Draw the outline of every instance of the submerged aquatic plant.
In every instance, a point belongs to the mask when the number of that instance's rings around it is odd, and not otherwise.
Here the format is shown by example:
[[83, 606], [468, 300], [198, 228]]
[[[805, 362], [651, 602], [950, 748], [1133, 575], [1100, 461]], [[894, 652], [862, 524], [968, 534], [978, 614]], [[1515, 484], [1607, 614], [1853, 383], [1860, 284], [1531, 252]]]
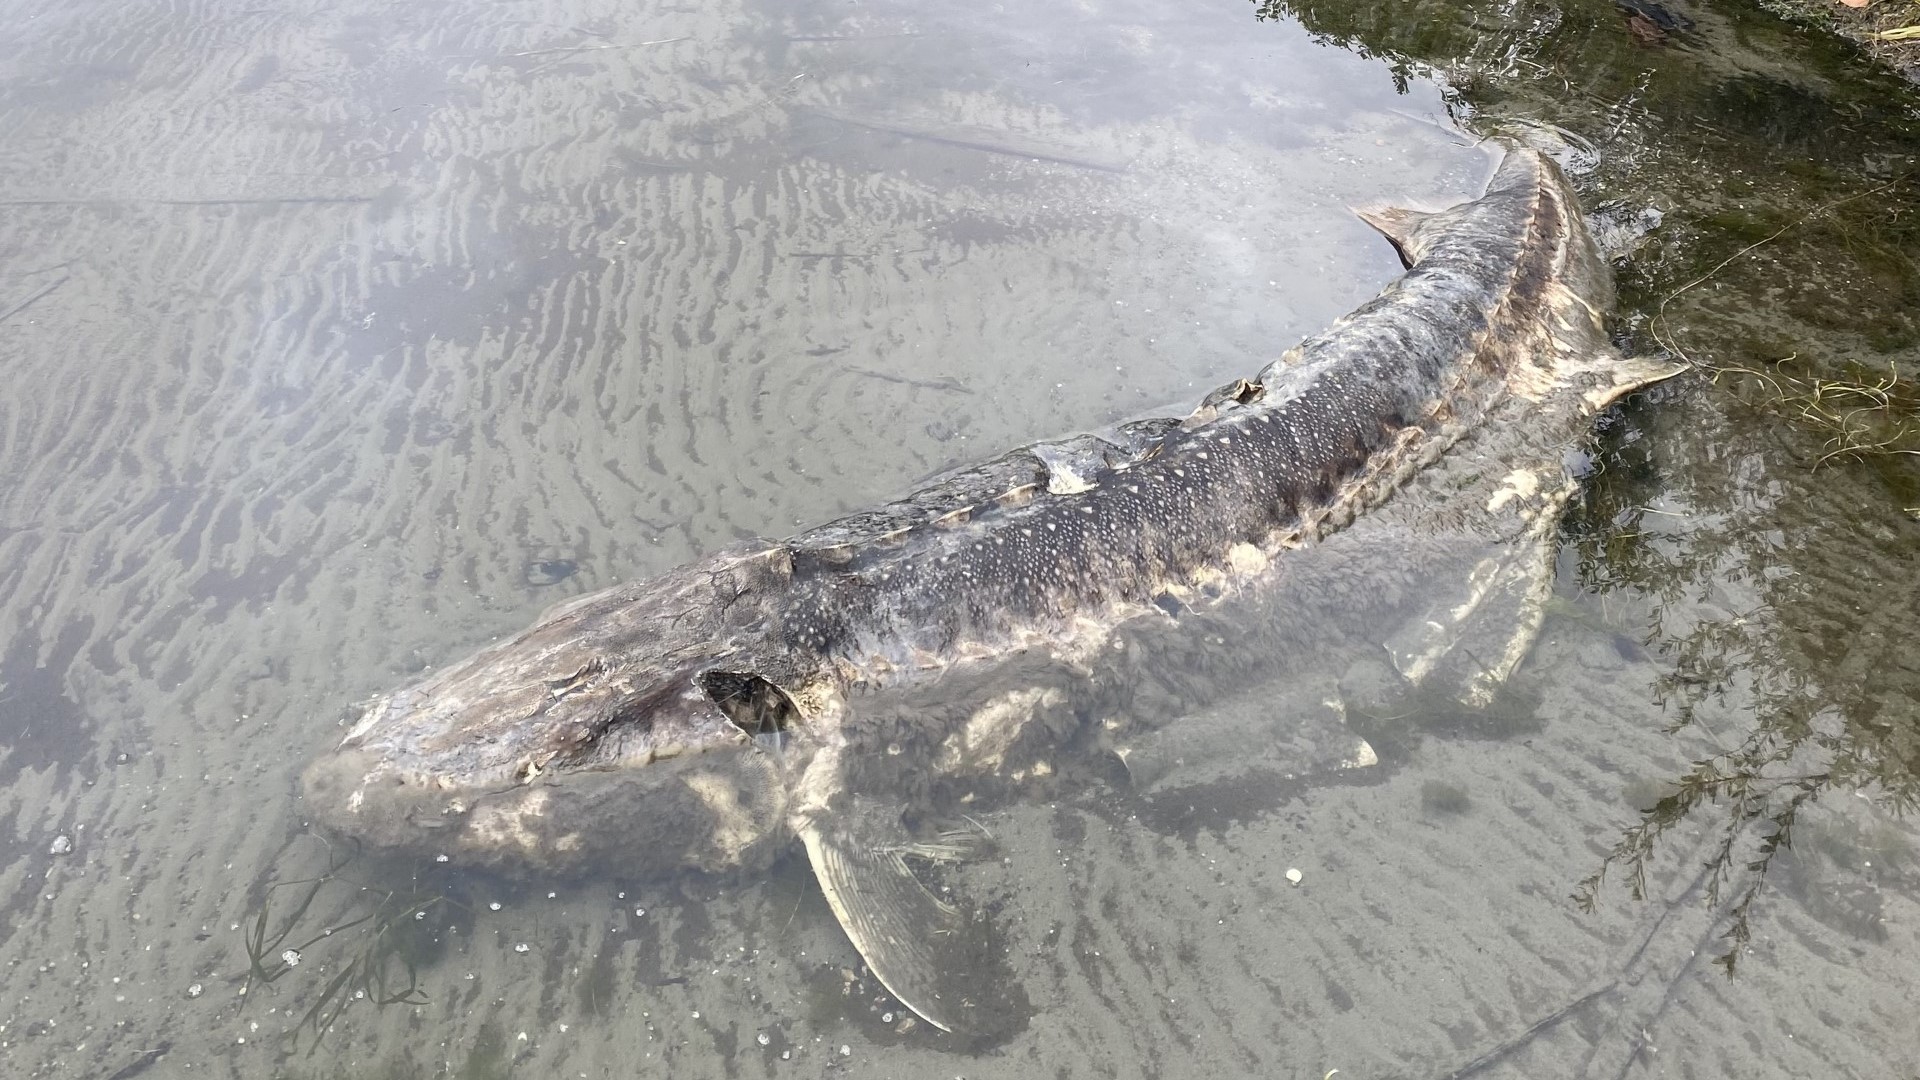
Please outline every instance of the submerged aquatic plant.
[[[1906, 615], [1920, 605], [1920, 579], [1911, 574], [1910, 528], [1891, 518], [1888, 500], [1862, 499], [1863, 469], [1892, 460], [1883, 449], [1848, 460], [1831, 445], [1805, 455], [1831, 467], [1663, 476], [1660, 490], [1680, 512], [1640, 506], [1645, 480], [1629, 465], [1599, 473], [1586, 506], [1571, 524], [1584, 586], [1600, 594], [1619, 589], [1651, 605], [1647, 645], [1664, 659], [1659, 700], [1673, 715], [1670, 734], [1690, 733], [1704, 749], [1680, 775], [1665, 780], [1600, 862], [1572, 895], [1582, 910], [1594, 910], [1608, 876], [1618, 874], [1635, 900], [1646, 898], [1649, 874], [1670, 831], [1714, 808], [1714, 833], [1694, 885], [1719, 912], [1726, 948], [1714, 959], [1732, 975], [1751, 937], [1751, 922], [1773, 866], [1813, 807], [1835, 794], [1856, 794], [1897, 815], [1920, 810], [1920, 713], [1915, 710], [1915, 669], [1905, 653]], [[1730, 461], [1756, 462], [1779, 443], [1812, 443], [1804, 427], [1780, 432], [1759, 425], [1723, 423], [1708, 435]], [[1907, 383], [1863, 391], [1869, 405], [1907, 392]], [[1855, 393], [1825, 385], [1820, 398], [1830, 403]]]
[[[1739, 748], [1694, 762], [1687, 772], [1670, 783], [1673, 790], [1643, 811], [1641, 821], [1627, 828], [1595, 872], [1578, 885], [1572, 897], [1583, 912], [1595, 912], [1607, 873], [1614, 865], [1624, 865], [1629, 893], [1635, 901], [1647, 898], [1647, 871], [1663, 835], [1706, 804], [1726, 804], [1729, 817], [1713, 855], [1703, 868], [1705, 896], [1710, 906], [1719, 907], [1726, 887], [1741, 869], [1747, 872], [1738, 882], [1738, 897], [1724, 913], [1729, 925], [1723, 936], [1731, 946], [1713, 960], [1732, 975], [1741, 951], [1751, 938], [1751, 914], [1777, 853], [1790, 846], [1793, 830], [1801, 810], [1833, 784], [1831, 771], [1773, 776], [1768, 770], [1800, 755], [1801, 747], [1759, 728]], [[1758, 822], [1759, 835], [1751, 856], [1741, 856], [1741, 841]]]
[[[428, 912], [451, 901], [444, 895], [419, 888], [385, 889], [351, 881], [340, 874], [353, 859], [334, 862], [330, 855], [328, 869], [313, 877], [269, 884], [246, 926], [244, 942], [250, 965], [244, 993], [278, 982], [305, 961], [309, 950], [324, 943], [335, 967], [290, 1033], [296, 1046], [303, 1030], [313, 1033], [307, 1052], [311, 1054], [335, 1022], [353, 1003], [365, 1001], [377, 1006], [426, 1004], [429, 999], [419, 989], [418, 970], [431, 948], [430, 928], [424, 924]], [[339, 911], [353, 915], [344, 921], [312, 923], [317, 904], [324, 892], [352, 889]], [[275, 905], [283, 892], [298, 895], [289, 905]], [[326, 958], [316, 965], [328, 971]]]
[[1901, 372], [1897, 363], [1890, 363], [1883, 373], [1857, 364], [1832, 377], [1797, 368], [1797, 354], [1759, 368], [1730, 364], [1715, 367], [1712, 380], [1752, 403], [1786, 415], [1825, 438], [1816, 466], [1883, 455], [1920, 455], [1920, 384]]

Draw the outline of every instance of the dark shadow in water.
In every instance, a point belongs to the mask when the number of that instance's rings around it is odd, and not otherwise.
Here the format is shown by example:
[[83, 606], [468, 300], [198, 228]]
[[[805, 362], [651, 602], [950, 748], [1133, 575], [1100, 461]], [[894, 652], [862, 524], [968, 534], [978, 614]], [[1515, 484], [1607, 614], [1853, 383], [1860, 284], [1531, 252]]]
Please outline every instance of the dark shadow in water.
[[0, 785], [5, 785], [25, 770], [79, 770], [91, 777], [95, 745], [94, 723], [70, 694], [66, 675], [92, 631], [91, 619], [68, 624], [58, 632], [49, 648], [31, 629], [9, 642], [0, 658], [0, 748], [4, 748], [4, 757], [0, 757]]
[[963, 907], [966, 916], [964, 929], [947, 940], [942, 956], [943, 994], [957, 995], [965, 1011], [967, 1028], [944, 1034], [932, 1028], [900, 1004], [863, 964], [856, 969], [830, 964], [816, 966], [808, 978], [808, 1017], [813, 1028], [823, 1031], [857, 1030], [864, 1041], [882, 1046], [909, 1043], [932, 1046], [950, 1052], [982, 1054], [1001, 1046], [1027, 1030], [1035, 1009], [1007, 960], [1008, 940], [1001, 926], [1001, 905], [998, 901]]
[[[445, 960], [452, 942], [473, 940], [482, 907], [531, 908], [552, 884], [400, 857], [389, 857], [328, 843], [324, 868], [311, 876], [257, 882], [241, 927], [249, 968], [245, 982], [249, 1007], [265, 993], [294, 1024], [280, 1033], [290, 1051], [306, 1059], [319, 1049], [335, 1022], [353, 1011], [425, 1004], [436, 997], [473, 995], [476, 984], [462, 981]], [[563, 939], [547, 952], [543, 984], [571, 991], [541, 996], [540, 1019], [549, 1024], [569, 1014], [602, 1017], [630, 986], [679, 987], [712, 965], [736, 961], [704, 908], [719, 894], [757, 889], [790, 929], [796, 920], [838, 926], [798, 849], [752, 881], [691, 871], [647, 880], [645, 891], [619, 886], [617, 879], [569, 882], [571, 886], [606, 884], [621, 899], [611, 916], [619, 923], [618, 948], [601, 948], [585, 960]], [[966, 927], [940, 944], [944, 988], [965, 1001], [966, 1029], [941, 1033], [895, 999], [848, 947], [853, 966], [816, 962], [807, 977], [806, 1013], [816, 1031], [857, 1032], [867, 1044], [917, 1044], [965, 1054], [989, 1053], [1026, 1031], [1035, 1010], [1010, 965], [1000, 897], [969, 895], [957, 869], [934, 867], [923, 880], [961, 907]], [[766, 1044], [717, 1046], [724, 1061], [756, 1048], [771, 1067], [796, 1046], [779, 1026], [772, 1026]], [[484, 1034], [472, 1048], [462, 1077], [512, 1065], [511, 1052], [497, 1062]], [[308, 980], [281, 997], [274, 984], [303, 965], [326, 976], [316, 985]], [[388, 1066], [405, 1076], [416, 1066], [396, 1057]], [[734, 1037], [717, 1028], [712, 1037], [724, 1041]], [[626, 962], [638, 963], [632, 974], [620, 974]], [[628, 895], [651, 897], [640, 905]]]

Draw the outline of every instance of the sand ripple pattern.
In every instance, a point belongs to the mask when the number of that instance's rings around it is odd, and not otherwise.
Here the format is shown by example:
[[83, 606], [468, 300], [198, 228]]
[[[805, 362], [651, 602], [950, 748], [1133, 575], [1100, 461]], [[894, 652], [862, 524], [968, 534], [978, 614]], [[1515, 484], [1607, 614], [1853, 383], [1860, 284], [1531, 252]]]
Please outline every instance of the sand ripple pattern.
[[[334, 739], [344, 706], [522, 625], [547, 604], [755, 536], [784, 534], [1015, 444], [1139, 415], [1251, 370], [1378, 287], [1395, 263], [1343, 209], [1348, 201], [1457, 198], [1480, 178], [1480, 158], [1404, 115], [1390, 84], [1346, 91], [1359, 62], [1275, 27], [1269, 53], [1297, 71], [1288, 101], [1221, 76], [1207, 40], [1142, 6], [1112, 5], [1068, 53], [1029, 15], [991, 26], [914, 6], [473, 3], [43, 2], [15, 5], [0, 55], [0, 692], [0, 1068], [10, 1076], [461, 1074], [723, 1075], [818, 1074], [847, 1041], [853, 1076], [959, 1071], [950, 1048], [888, 1033], [838, 978], [851, 954], [796, 865], [766, 884], [476, 884], [422, 978], [429, 1005], [351, 1011], [312, 1059], [280, 1040], [328, 977], [326, 952], [248, 1001], [239, 932], [265, 887], [323, 866], [292, 788], [299, 765]], [[1619, 1006], [1574, 1015], [1532, 1054], [1590, 1054], [1589, 1076], [1614, 1076], [1648, 985], [1699, 939], [1684, 912], [1662, 922], [1638, 969], [1622, 958], [1653, 916], [1641, 907], [1579, 920], [1559, 898], [1619, 809], [1592, 763], [1661, 754], [1664, 743], [1588, 745], [1615, 726], [1575, 701], [1543, 747], [1441, 748], [1419, 767], [1506, 777], [1475, 792], [1486, 821], [1453, 831], [1415, 820], [1420, 772], [1192, 830], [1156, 830], [1096, 804], [1021, 808], [1004, 821], [1008, 862], [963, 873], [1000, 906], [1014, 972], [1040, 1012], [982, 1065], [1004, 1075], [1159, 1076], [1201, 1065], [1231, 1073], [1444, 1075], [1571, 999], [1600, 990]], [[1911, 1029], [1882, 1011], [1871, 1032], [1806, 1042], [1809, 1060], [1914, 1060]], [[1754, 997], [1697, 981], [1676, 1006], [1727, 1055]], [[1181, 75], [1107, 99], [1044, 89], [1169, 58]], [[1187, 124], [1162, 84], [1248, 111]], [[1830, 954], [1823, 930], [1786, 927], [1794, 963]], [[1832, 992], [1913, 981], [1873, 968]], [[1799, 1067], [1747, 1056], [1742, 1076], [1786, 1075]], [[1308, 869], [1297, 891], [1278, 877], [1291, 860]]]

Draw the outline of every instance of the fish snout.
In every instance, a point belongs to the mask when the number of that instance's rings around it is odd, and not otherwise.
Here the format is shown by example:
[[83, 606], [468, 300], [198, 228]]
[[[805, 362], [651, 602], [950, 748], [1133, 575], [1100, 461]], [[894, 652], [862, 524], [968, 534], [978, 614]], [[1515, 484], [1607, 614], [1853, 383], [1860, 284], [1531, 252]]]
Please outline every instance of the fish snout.
[[466, 809], [456, 801], [450, 803], [446, 794], [384, 767], [381, 756], [373, 751], [345, 745], [340, 749], [321, 756], [306, 769], [300, 779], [301, 797], [312, 820], [329, 832], [379, 848], [404, 848], [416, 846], [424, 832], [441, 830], [458, 823]]

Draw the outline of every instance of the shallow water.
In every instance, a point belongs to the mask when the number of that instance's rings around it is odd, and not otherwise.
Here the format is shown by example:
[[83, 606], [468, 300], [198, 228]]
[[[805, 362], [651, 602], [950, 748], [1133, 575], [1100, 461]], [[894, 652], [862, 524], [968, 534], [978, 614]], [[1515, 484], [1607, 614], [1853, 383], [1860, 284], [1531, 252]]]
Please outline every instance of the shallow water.
[[[1881, 187], [1915, 167], [1915, 96], [1794, 30], [1704, 7], [1689, 37], [1636, 45], [1612, 5], [1035, 4], [991, 13], [921, 4], [341, 3], [317, 10], [242, 3], [17, 5], [0, 40], [0, 478], [0, 1060], [10, 1076], [980, 1075], [1707, 1076], [1888, 1075], [1918, 1059], [1915, 828], [1888, 811], [1916, 783], [1914, 458], [1834, 453], [1835, 428], [1767, 390], [1822, 379], [1869, 383], [1916, 355], [1913, 187]], [[337, 737], [345, 706], [522, 626], [548, 604], [756, 535], [783, 535], [1020, 443], [1184, 407], [1372, 294], [1399, 266], [1347, 205], [1446, 202], [1474, 193], [1488, 161], [1453, 124], [1555, 123], [1592, 142], [1578, 180], [1623, 260], [1623, 336], [1758, 375], [1692, 376], [1622, 410], [1599, 439], [1588, 497], [1568, 518], [1555, 615], [1502, 711], [1377, 719], [1383, 767], [1335, 783], [1218, 786], [1186, 805], [1143, 807], [1100, 789], [995, 815], [1001, 859], [957, 872], [988, 908], [1019, 1016], [985, 1041], [899, 1030], [796, 860], [764, 882], [506, 882], [352, 862], [300, 913], [301, 881], [346, 858], [307, 832], [293, 777]], [[1568, 897], [1693, 760], [1744, 748], [1785, 749], [1763, 777], [1826, 776], [1752, 908], [1734, 979], [1715, 968], [1765, 820], [1801, 788], [1668, 812], [1638, 901], [1615, 866], [1589, 914]], [[356, 957], [378, 910], [394, 918], [393, 992], [413, 959], [421, 1004], [350, 1003], [318, 1041], [299, 1021]], [[264, 903], [271, 929], [300, 914], [263, 960], [335, 924], [271, 985], [249, 987], [247, 935]], [[1837, 404], [1898, 451], [1898, 412]], [[1708, 864], [1736, 825], [1733, 875], [1710, 901]], [[1675, 291], [1784, 225], [1789, 231], [1670, 300]]]

